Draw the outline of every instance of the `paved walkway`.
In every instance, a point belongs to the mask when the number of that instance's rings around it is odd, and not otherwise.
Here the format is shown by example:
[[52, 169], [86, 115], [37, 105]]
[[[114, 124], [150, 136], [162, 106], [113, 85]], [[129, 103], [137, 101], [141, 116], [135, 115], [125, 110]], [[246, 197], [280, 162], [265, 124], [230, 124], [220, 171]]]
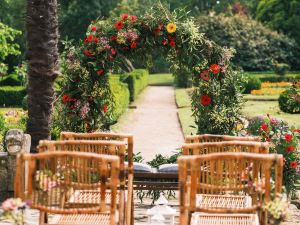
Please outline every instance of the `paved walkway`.
[[177, 109], [175, 101], [175, 95], [174, 88], [169, 86], [148, 86], [134, 103], [137, 108], [128, 110], [121, 119], [119, 125], [114, 130], [119, 132], [130, 133], [134, 135], [134, 153], [140, 152], [147, 162], [148, 161], [154, 158], [155, 154], [161, 153], [163, 155], [170, 155], [174, 154], [174, 151], [180, 147], [184, 141], [184, 140], [177, 114]]

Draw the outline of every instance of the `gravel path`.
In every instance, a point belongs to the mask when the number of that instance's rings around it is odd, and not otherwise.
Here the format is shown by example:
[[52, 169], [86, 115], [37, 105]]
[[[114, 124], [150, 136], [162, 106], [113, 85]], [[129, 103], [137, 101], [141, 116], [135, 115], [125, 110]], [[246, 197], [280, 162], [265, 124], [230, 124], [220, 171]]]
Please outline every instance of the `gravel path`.
[[146, 161], [152, 160], [155, 154], [161, 153], [163, 155], [171, 155], [181, 146], [184, 140], [177, 114], [177, 109], [175, 101], [175, 95], [174, 88], [169, 86], [148, 86], [143, 92], [135, 103], [136, 109], [131, 109], [123, 115], [118, 125], [114, 130], [119, 132], [130, 133], [134, 135], [134, 153], [140, 152]]

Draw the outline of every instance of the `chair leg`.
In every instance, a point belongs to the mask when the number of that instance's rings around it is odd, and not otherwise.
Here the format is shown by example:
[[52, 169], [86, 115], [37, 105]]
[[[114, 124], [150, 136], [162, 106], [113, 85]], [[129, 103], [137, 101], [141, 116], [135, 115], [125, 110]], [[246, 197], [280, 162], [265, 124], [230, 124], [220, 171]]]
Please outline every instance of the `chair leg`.
[[134, 225], [134, 194], [132, 191], [132, 195], [131, 208], [131, 221], [130, 225]]
[[40, 211], [39, 220], [39, 225], [44, 225], [48, 223], [48, 217], [47, 213]]

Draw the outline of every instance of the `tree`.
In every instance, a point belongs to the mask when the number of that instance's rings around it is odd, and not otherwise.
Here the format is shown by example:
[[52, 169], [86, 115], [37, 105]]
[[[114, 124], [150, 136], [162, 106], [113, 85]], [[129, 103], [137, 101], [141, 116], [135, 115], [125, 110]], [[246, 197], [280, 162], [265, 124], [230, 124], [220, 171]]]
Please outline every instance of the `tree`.
[[300, 23], [300, 0], [288, 0], [290, 1], [282, 0], [261, 0], [258, 6], [256, 18], [266, 24], [272, 28], [277, 30], [283, 32], [296, 40], [299, 45], [300, 43], [300, 29], [299, 31]]
[[58, 39], [57, 0], [27, 0], [26, 30], [27, 47], [26, 58], [28, 61], [28, 113], [29, 118], [27, 124], [27, 132], [32, 136], [32, 152], [36, 152], [36, 147], [41, 139], [49, 139], [50, 135], [50, 126], [54, 94], [53, 83], [58, 74], [58, 51], [57, 47]]
[[14, 29], [0, 22], [0, 60], [4, 60], [8, 55], [19, 55], [20, 53], [18, 44], [14, 43], [14, 40], [17, 35], [21, 34], [21, 32]]
[[109, 16], [109, 12], [117, 5], [118, 1], [119, 0], [62, 0], [60, 2], [59, 21], [60, 19], [60, 32], [63, 39], [67, 38], [69, 39], [73, 39], [77, 41], [85, 36], [86, 29], [89, 24], [94, 20], [98, 18], [106, 18]]

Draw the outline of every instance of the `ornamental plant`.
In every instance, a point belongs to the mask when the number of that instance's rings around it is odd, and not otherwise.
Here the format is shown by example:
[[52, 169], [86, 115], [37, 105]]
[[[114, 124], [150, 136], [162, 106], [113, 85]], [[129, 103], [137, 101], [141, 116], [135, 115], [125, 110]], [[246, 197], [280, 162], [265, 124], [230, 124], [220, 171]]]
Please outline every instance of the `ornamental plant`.
[[300, 112], [300, 91], [299, 87], [297, 88], [295, 84], [294, 86], [287, 89], [281, 93], [278, 100], [280, 109], [284, 112], [295, 114], [299, 114]]
[[[159, 52], [172, 64], [171, 69], [174, 74], [179, 74], [183, 67], [188, 69], [194, 75], [193, 80], [196, 87], [193, 96], [193, 108], [195, 119], [199, 127], [199, 133], [207, 132], [220, 133], [230, 133], [239, 114], [241, 98], [238, 74], [233, 71], [230, 65], [231, 51], [223, 48], [208, 40], [204, 35], [200, 33], [192, 20], [186, 17], [186, 12], [178, 11], [171, 13], [161, 4], [156, 4], [141, 16], [125, 13], [119, 17], [106, 20], [96, 21], [88, 27], [86, 38], [76, 47], [68, 46], [63, 58], [63, 79], [59, 102], [58, 113], [63, 121], [63, 129], [84, 132], [89, 132], [109, 127], [115, 106], [112, 100], [112, 92], [109, 87], [108, 81], [108, 74], [112, 71], [122, 71], [127, 70], [129, 60], [146, 61], [149, 55]], [[199, 75], [207, 70], [208, 74], [205, 79], [201, 79]]]
[[16, 225], [25, 225], [24, 217], [24, 213], [27, 206], [27, 203], [23, 202], [20, 198], [9, 198], [2, 203], [0, 210], [0, 221], [2, 220], [6, 220], [11, 221]]
[[280, 225], [282, 221], [283, 221], [287, 218], [288, 214], [288, 206], [287, 202], [277, 197], [277, 198], [272, 201], [270, 201], [265, 207], [265, 209], [268, 213], [268, 221], [270, 225]]
[[[296, 176], [299, 172], [299, 168], [300, 158], [299, 149], [300, 129], [296, 129], [288, 126], [282, 121], [267, 115], [261, 122], [258, 128], [259, 129], [254, 132], [261, 137], [261, 141], [265, 142], [269, 142], [271, 145], [270, 151], [273, 153], [282, 154], [284, 158], [283, 183], [286, 189], [288, 197], [295, 189]], [[249, 129], [248, 130], [249, 133], [254, 134], [253, 130]]]

